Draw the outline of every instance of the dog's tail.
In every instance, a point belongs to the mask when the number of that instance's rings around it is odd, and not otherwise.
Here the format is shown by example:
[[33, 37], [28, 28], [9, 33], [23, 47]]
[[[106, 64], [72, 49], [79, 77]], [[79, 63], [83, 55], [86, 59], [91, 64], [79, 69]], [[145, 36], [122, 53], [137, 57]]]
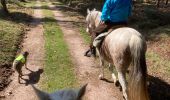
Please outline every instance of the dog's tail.
[[33, 88], [39, 99], [40, 100], [50, 100], [49, 94], [40, 90], [33, 85], [31, 83], [31, 85]]
[[14, 60], [12, 66], [12, 70], [15, 71], [16, 69], [16, 67], [18, 63], [16, 60]]

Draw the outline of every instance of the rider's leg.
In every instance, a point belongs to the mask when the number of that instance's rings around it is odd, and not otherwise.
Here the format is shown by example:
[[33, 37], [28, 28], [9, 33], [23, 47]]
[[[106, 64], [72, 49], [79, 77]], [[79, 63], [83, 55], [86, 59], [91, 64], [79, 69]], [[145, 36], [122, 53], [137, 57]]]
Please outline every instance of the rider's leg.
[[94, 45], [93, 47], [93, 42], [96, 37], [101, 33], [107, 31], [109, 25], [105, 23], [100, 23], [99, 26], [94, 29], [91, 33], [91, 38], [90, 49], [85, 52], [85, 56], [90, 57], [93, 55], [95, 56], [96, 55], [96, 51]]
[[94, 33], [91, 33], [91, 39], [89, 47], [89, 50], [86, 51], [84, 55], [84, 56], [91, 57], [93, 54], [95, 57], [96, 52], [95, 51], [95, 47], [93, 46], [93, 42], [96, 37], [96, 33], [92, 32]]

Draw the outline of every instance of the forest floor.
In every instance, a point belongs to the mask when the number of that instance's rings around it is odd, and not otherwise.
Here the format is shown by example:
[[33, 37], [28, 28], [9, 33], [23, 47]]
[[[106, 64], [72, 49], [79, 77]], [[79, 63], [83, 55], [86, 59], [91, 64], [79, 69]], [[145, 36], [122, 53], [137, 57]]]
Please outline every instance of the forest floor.
[[50, 8], [53, 10], [55, 18], [60, 27], [64, 34], [64, 38], [67, 44], [68, 44], [69, 50], [71, 54], [73, 63], [74, 63], [75, 71], [74, 71], [77, 77], [79, 84], [84, 84], [88, 83], [88, 84], [85, 96], [85, 100], [120, 100], [124, 99], [119, 90], [120, 89], [115, 87], [112, 80], [109, 82], [97, 79], [100, 73], [100, 69], [99, 64], [95, 63], [95, 61], [93, 58], [89, 58], [84, 56], [84, 53], [88, 48], [87, 44], [85, 44], [83, 39], [80, 34], [79, 29], [79, 28], [74, 27], [73, 23], [71, 22], [79, 23], [74, 20], [70, 18], [70, 17], [63, 14], [59, 7], [55, 7], [54, 5], [50, 5]]
[[[74, 70], [79, 86], [80, 84], [82, 85], [88, 83], [87, 89], [86, 91], [85, 98], [83, 99], [90, 100], [105, 100], [103, 99], [112, 100], [121, 100], [124, 98], [123, 97], [119, 89], [119, 88], [114, 87], [114, 85], [112, 81], [108, 82], [104, 81], [98, 79], [99, 73], [99, 69], [98, 65], [93, 58], [89, 58], [84, 56], [84, 53], [88, 48], [87, 44], [85, 44], [83, 39], [80, 35], [78, 28], [72, 27], [75, 26], [71, 23], [68, 22], [72, 22], [69, 17], [63, 14], [62, 13], [59, 8], [56, 7], [52, 5], [49, 5], [51, 11], [53, 11], [54, 16], [62, 31], [64, 35], [64, 39], [68, 45], [69, 51], [71, 55], [72, 61], [74, 65]], [[37, 8], [34, 12], [32, 24], [34, 26], [30, 28], [30, 30], [26, 35], [22, 45], [23, 45], [22, 50], [23, 51], [28, 51], [29, 53], [27, 64], [27, 67], [33, 71], [29, 71], [23, 68], [24, 78], [25, 79], [21, 81], [22, 83], [23, 84], [18, 83], [18, 75], [19, 74], [15, 73], [11, 76], [12, 81], [7, 88], [2, 91], [1, 94], [1, 98], [4, 100], [36, 100], [37, 98], [33, 90], [29, 84], [37, 84], [42, 79], [44, 79], [40, 77], [43, 71], [44, 55], [45, 54], [44, 47], [44, 42], [43, 27], [41, 23], [42, 15], [42, 10], [39, 4], [40, 3], [38, 3], [35, 8]]]
[[[17, 72], [13, 73], [13, 74], [10, 78], [12, 81], [6, 89], [3, 89], [5, 90], [1, 92], [1, 100], [36, 100], [37, 96], [35, 95], [34, 91], [30, 85], [28, 84], [36, 84], [39, 82], [41, 74], [42, 74], [43, 70], [44, 52], [45, 54], [44, 47], [44, 43], [43, 28], [41, 22], [42, 17], [42, 13], [41, 10], [37, 9], [35, 9], [32, 22], [30, 23], [31, 25], [32, 26], [24, 37], [24, 40], [23, 40], [21, 52], [25, 51], [29, 52], [29, 55], [27, 59], [27, 68], [28, 66], [29, 70], [22, 68], [23, 74], [25, 76], [22, 76], [23, 79], [20, 78], [21, 82], [22, 83], [19, 83], [18, 74]], [[38, 7], [41, 5], [37, 4], [36, 7]]]
[[[138, 30], [146, 37], [147, 45], [147, 51], [146, 55], [148, 70], [149, 78], [148, 76], [148, 81], [150, 81], [149, 90], [152, 100], [161, 100], [163, 99], [168, 100], [170, 99], [170, 95], [168, 91], [170, 91], [170, 77], [169, 79], [170, 71], [170, 42], [170, 20], [168, 20], [170, 17], [170, 4], [169, 4], [165, 7], [162, 3], [160, 8], [155, 7], [155, 5], [151, 4], [135, 4], [134, 9], [133, 7], [132, 15], [129, 21], [129, 26], [134, 28]], [[87, 8], [93, 9], [94, 8], [98, 8], [96, 9], [101, 11], [101, 7], [97, 5], [97, 7], [94, 5], [92, 6], [83, 4], [83, 6], [73, 6], [76, 5], [82, 5], [82, 2], [75, 2], [75, 5], [74, 2], [71, 6], [60, 4], [62, 5], [58, 5], [58, 3], [54, 2], [53, 3], [53, 4], [60, 8], [63, 12], [73, 20], [74, 27], [78, 27], [81, 35], [84, 39], [87, 44], [89, 43], [89, 37], [85, 31], [86, 23], [85, 24], [85, 19], [87, 12]]]
[[[44, 57], [45, 52], [43, 47], [44, 45], [43, 28], [41, 24], [42, 15], [41, 10], [44, 9], [48, 9], [54, 13], [55, 20], [60, 27], [63, 33], [63, 37], [66, 42], [68, 46], [69, 51], [73, 64], [75, 75], [79, 85], [82, 85], [88, 83], [87, 90], [85, 97], [85, 99], [90, 100], [122, 100], [122, 94], [118, 87], [115, 87], [108, 73], [107, 78], [109, 81], [98, 80], [99, 70], [100, 70], [98, 62], [96, 59], [84, 57], [83, 54], [88, 48], [87, 44], [89, 43], [89, 38], [85, 30], [85, 25], [86, 27], [85, 21], [86, 9], [80, 12], [71, 7], [61, 4], [57, 2], [54, 2], [48, 6], [51, 8], [45, 7], [41, 9], [41, 7], [36, 7], [39, 9], [34, 9], [35, 11], [32, 23], [33, 25], [25, 36], [23, 43], [23, 50], [28, 50], [30, 53], [28, 63], [28, 67], [34, 72], [30, 72], [24, 69], [24, 73], [28, 75], [25, 80], [27, 84], [19, 84], [18, 82], [17, 73], [11, 76], [11, 78], [6, 78], [13, 73], [12, 72], [8, 65], [3, 66], [0, 71], [5, 78], [5, 79], [12, 80], [9, 86], [4, 90], [0, 94], [0, 99], [9, 100], [36, 100], [36, 96], [35, 96], [33, 91], [29, 84], [37, 84], [40, 79], [40, 74], [41, 76], [40, 70], [43, 69]], [[147, 48], [148, 46], [146, 57], [147, 58], [148, 74], [149, 74], [148, 81], [150, 81], [149, 88], [149, 92], [151, 96], [151, 100], [170, 100], [170, 93], [169, 95], [170, 88], [170, 77], [169, 79], [170, 71], [170, 25], [170, 20], [167, 19], [170, 18], [170, 7], [166, 8], [159, 8], [159, 9], [143, 4], [145, 5], [136, 5], [136, 9], [135, 9], [132, 17], [130, 20], [130, 27], [136, 28], [146, 37], [147, 43]], [[36, 79], [32, 77], [32, 73], [36, 74]], [[9, 85], [9, 81], [2, 80], [8, 83], [5, 85]], [[37, 58], [42, 60], [32, 60]], [[136, 13], [140, 11], [142, 13]], [[108, 72], [107, 68], [106, 70], [107, 74]]]

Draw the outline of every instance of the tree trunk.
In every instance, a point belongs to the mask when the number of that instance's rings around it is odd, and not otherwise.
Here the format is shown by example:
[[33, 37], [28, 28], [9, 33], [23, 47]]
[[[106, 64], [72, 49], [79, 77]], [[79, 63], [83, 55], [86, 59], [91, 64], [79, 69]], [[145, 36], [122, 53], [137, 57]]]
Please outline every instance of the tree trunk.
[[166, 0], [166, 5], [168, 5], [168, 0]]
[[148, 0], [143, 0], [144, 3], [148, 3], [150, 1]]
[[68, 1], [69, 0], [64, 0], [65, 5]]
[[69, 0], [68, 6], [72, 5], [72, 0]]
[[21, 2], [27, 2], [24, 0], [18, 0]]
[[158, 8], [160, 4], [160, 0], [157, 0], [156, 4], [157, 6]]
[[1, 0], [2, 8], [2, 9], [4, 12], [4, 13], [8, 14], [9, 13], [6, 5], [6, 0]]

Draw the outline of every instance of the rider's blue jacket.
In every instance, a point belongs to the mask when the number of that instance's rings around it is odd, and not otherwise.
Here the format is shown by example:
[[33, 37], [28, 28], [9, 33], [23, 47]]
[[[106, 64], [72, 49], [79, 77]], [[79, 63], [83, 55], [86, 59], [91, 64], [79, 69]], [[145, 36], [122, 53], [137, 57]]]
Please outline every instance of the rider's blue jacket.
[[127, 21], [129, 16], [130, 16], [132, 7], [131, 8], [132, 4], [132, 0], [106, 0], [102, 10], [102, 13], [101, 20], [104, 21], [108, 20], [112, 22], [120, 22]]

